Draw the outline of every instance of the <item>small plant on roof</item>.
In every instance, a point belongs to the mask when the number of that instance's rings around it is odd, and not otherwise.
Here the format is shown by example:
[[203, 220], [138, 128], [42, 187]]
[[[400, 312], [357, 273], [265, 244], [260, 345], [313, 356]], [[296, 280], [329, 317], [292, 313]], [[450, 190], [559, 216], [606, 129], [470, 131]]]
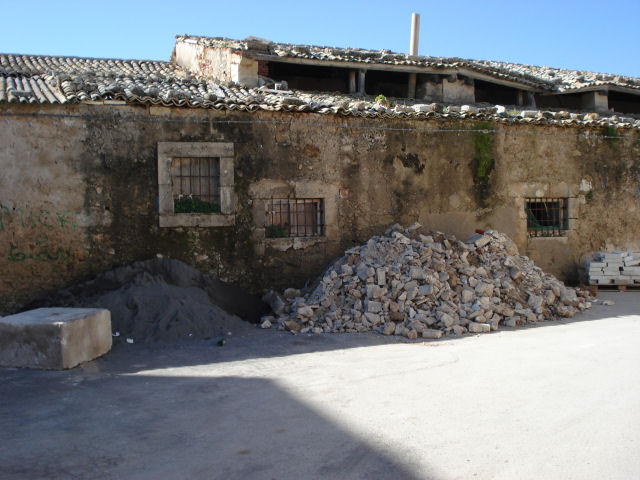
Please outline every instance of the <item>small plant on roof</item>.
[[381, 105], [388, 107], [390, 106], [390, 103], [388, 99], [382, 94], [380, 94], [375, 97], [375, 102]]

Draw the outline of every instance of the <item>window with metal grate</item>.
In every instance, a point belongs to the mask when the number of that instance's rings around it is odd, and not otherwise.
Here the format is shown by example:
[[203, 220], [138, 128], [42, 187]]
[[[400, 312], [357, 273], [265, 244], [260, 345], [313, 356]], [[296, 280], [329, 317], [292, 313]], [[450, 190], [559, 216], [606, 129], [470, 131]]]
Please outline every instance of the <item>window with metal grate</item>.
[[158, 142], [158, 210], [160, 227], [225, 227], [235, 224], [234, 167], [234, 144], [227, 142]]
[[174, 213], [220, 213], [220, 171], [218, 158], [198, 157], [174, 157], [171, 163], [171, 175], [173, 179], [173, 189]]
[[538, 237], [552, 237], [563, 236], [568, 229], [568, 198], [525, 198], [525, 212], [527, 216], [527, 229], [529, 236]]
[[276, 198], [271, 198], [266, 202], [265, 221], [265, 232], [267, 238], [302, 237], [315, 237], [324, 235], [324, 199]]

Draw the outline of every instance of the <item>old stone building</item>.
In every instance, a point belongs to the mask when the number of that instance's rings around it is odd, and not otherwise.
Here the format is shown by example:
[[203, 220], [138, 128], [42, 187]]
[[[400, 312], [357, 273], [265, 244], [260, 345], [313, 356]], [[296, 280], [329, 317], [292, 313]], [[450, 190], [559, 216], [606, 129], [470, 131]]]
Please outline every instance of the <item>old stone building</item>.
[[14, 311], [48, 291], [67, 286], [115, 266], [160, 255], [178, 258], [231, 282], [256, 290], [308, 282], [347, 248], [394, 224], [414, 222], [465, 238], [477, 228], [497, 228], [513, 238], [522, 252], [564, 280], [578, 281], [580, 263], [595, 251], [640, 247], [640, 79], [493, 62], [412, 56], [387, 52], [274, 44], [253, 38], [245, 41], [179, 36], [170, 62], [14, 55], [0, 55], [0, 269], [0, 313]]

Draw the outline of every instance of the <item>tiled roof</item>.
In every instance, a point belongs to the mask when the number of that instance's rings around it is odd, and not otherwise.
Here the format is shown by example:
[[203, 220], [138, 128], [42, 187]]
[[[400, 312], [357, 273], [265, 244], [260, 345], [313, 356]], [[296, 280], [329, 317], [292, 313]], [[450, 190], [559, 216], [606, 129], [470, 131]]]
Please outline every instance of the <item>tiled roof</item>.
[[158, 103], [195, 97], [197, 92], [194, 88], [190, 73], [170, 62], [154, 61], [127, 60], [18, 55], [4, 55], [0, 56], [0, 102], [41, 103], [72, 103], [78, 101], [109, 99], [120, 99], [125, 100], [136, 99]]
[[43, 104], [71, 104], [92, 101], [120, 100], [128, 103], [207, 108], [222, 110], [305, 112], [369, 118], [386, 118], [391, 119], [464, 118], [488, 120], [504, 123], [520, 123], [566, 125], [578, 124], [597, 125], [615, 125], [621, 128], [640, 128], [640, 117], [611, 115], [603, 118], [594, 113], [572, 113], [529, 110], [521, 111], [506, 111], [504, 107], [486, 106], [446, 106], [408, 101], [392, 107], [379, 104], [371, 98], [359, 98], [344, 94], [270, 90], [263, 87], [254, 88], [220, 85], [195, 76], [181, 67], [169, 62], [157, 61], [125, 60], [0, 54], [0, 103]]
[[230, 48], [274, 56], [317, 60], [390, 65], [418, 66], [436, 70], [465, 69], [532, 86], [541, 89], [555, 90], [559, 92], [571, 91], [591, 87], [600, 87], [615, 86], [640, 90], [640, 78], [609, 74], [534, 66], [504, 62], [463, 59], [454, 57], [415, 56], [383, 50], [369, 50], [353, 48], [342, 48], [274, 43], [262, 40], [256, 41], [250, 39], [242, 41], [227, 39], [181, 35], [176, 39], [192, 41], [204, 45]]
[[475, 61], [475, 63], [490, 66], [496, 68], [508, 70], [512, 72], [524, 72], [529, 75], [555, 85], [555, 89], [559, 92], [567, 92], [580, 90], [592, 87], [619, 87], [627, 89], [635, 89], [640, 91], [640, 78], [619, 75], [573, 70], [517, 64], [504, 62], [482, 61]]

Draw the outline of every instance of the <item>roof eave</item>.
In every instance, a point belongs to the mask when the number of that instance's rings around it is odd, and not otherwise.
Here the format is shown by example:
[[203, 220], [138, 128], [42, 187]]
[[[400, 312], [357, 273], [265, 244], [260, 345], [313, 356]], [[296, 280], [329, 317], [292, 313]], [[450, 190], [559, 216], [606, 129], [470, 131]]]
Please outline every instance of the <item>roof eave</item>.
[[327, 60], [311, 59], [289, 56], [271, 55], [251, 52], [244, 54], [255, 60], [297, 64], [301, 65], [343, 68], [350, 68], [356, 70], [376, 70], [412, 73], [445, 75], [458, 74], [474, 79], [491, 82], [502, 85], [529, 91], [548, 90], [550, 86], [519, 78], [500, 78], [490, 73], [481, 72], [475, 69], [463, 66], [437, 68], [420, 65], [392, 64], [373, 62], [353, 62], [341, 60]]

